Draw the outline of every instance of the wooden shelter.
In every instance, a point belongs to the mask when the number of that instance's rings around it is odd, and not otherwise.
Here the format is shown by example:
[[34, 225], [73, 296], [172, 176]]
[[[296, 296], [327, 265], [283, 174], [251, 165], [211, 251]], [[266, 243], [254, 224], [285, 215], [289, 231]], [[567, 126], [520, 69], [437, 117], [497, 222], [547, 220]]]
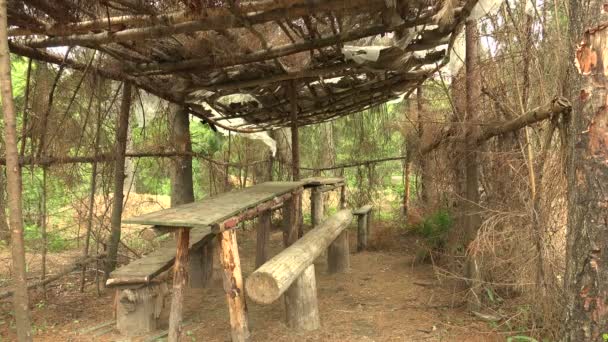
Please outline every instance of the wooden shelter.
[[[144, 0], [28, 0], [8, 2], [10, 52], [38, 60], [96, 73], [107, 78], [131, 83], [163, 99], [183, 106], [193, 115], [212, 125], [235, 131], [252, 132], [292, 125], [294, 120], [303, 125], [321, 122], [359, 111], [395, 98], [414, 89], [447, 62], [448, 52], [456, 36], [477, 0], [326, 0], [259, 0], [255, 1], [193, 0], [148, 1]], [[92, 61], [102, 55], [97, 63], [84, 63], [74, 56], [84, 54]], [[70, 47], [64, 54], [57, 53], [57, 47]], [[99, 52], [93, 57], [91, 51]]]

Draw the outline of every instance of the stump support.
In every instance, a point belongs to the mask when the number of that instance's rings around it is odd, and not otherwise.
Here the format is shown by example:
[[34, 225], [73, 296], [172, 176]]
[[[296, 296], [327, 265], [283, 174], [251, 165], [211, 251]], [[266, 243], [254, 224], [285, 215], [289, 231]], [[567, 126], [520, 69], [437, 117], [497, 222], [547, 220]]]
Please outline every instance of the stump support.
[[311, 219], [313, 227], [317, 226], [324, 220], [324, 216], [323, 193], [319, 187], [311, 188]]
[[358, 215], [358, 228], [357, 251], [360, 252], [366, 249], [367, 249], [368, 241], [368, 215]]
[[328, 271], [330, 274], [337, 273], [341, 273], [345, 272], [349, 269], [350, 265], [350, 258], [349, 245], [348, 230], [344, 229], [332, 243], [329, 247], [328, 252]]
[[320, 320], [317, 299], [316, 281], [314, 264], [310, 264], [292, 284], [284, 294], [286, 311], [286, 321], [288, 326], [295, 330], [308, 331], [317, 330], [320, 326]]
[[189, 283], [191, 288], [205, 288], [210, 287], [213, 276], [213, 266], [215, 250], [215, 243], [213, 240], [206, 243], [198, 249], [192, 251], [189, 262], [190, 266], [190, 276]]
[[164, 297], [168, 291], [165, 282], [158, 284], [153, 284], [146, 286], [140, 286], [133, 288], [124, 288], [116, 290], [116, 327], [119, 332], [126, 336], [133, 336], [144, 335], [156, 330], [159, 317], [164, 304]]
[[218, 234], [220, 253], [220, 260], [223, 270], [223, 283], [229, 310], [232, 342], [241, 342], [248, 341], [250, 337], [248, 326], [247, 309], [239, 254], [236, 233], [233, 229], [225, 230], [219, 226], [221, 233]]

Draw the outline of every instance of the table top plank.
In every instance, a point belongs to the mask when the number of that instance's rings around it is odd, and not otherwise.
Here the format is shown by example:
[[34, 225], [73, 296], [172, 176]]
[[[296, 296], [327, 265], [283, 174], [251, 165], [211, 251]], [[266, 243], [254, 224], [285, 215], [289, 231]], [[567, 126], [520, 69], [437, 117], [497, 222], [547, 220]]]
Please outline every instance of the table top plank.
[[340, 184], [344, 182], [344, 178], [338, 177], [312, 177], [304, 179], [301, 181], [304, 182], [306, 187], [314, 187], [326, 185], [335, 185]]
[[[165, 243], [159, 248], [147, 255], [115, 270], [110, 274], [109, 283], [113, 286], [119, 286], [121, 280], [138, 279], [146, 279], [151, 280], [159, 274], [169, 269], [173, 264], [176, 253], [176, 243], [173, 239]], [[214, 236], [210, 227], [192, 229], [190, 233], [190, 249], [195, 249], [201, 246]]]
[[168, 227], [185, 227], [189, 228], [210, 226], [227, 219], [256, 206], [304, 186], [306, 182], [266, 182], [249, 187], [207, 198], [200, 201], [178, 206], [171, 208], [130, 218], [123, 220], [124, 223], [131, 224], [150, 225]]

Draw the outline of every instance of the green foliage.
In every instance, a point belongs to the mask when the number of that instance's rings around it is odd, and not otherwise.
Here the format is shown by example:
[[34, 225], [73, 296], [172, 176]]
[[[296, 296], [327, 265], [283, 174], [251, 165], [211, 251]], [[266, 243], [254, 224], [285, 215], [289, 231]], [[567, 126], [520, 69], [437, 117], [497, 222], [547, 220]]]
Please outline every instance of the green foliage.
[[[60, 252], [68, 249], [73, 247], [73, 243], [72, 243], [59, 233], [51, 231], [47, 231], [47, 248], [49, 252]], [[35, 250], [38, 248], [36, 246], [41, 246], [42, 236], [41, 230], [39, 226], [29, 224], [25, 226], [24, 235], [24, 239], [27, 246], [32, 246], [29, 248]]]
[[435, 249], [440, 249], [444, 248], [447, 241], [448, 234], [453, 225], [453, 220], [449, 213], [446, 211], [441, 210], [434, 213], [423, 220], [423, 221], [412, 227], [414, 232], [422, 237], [430, 248]]

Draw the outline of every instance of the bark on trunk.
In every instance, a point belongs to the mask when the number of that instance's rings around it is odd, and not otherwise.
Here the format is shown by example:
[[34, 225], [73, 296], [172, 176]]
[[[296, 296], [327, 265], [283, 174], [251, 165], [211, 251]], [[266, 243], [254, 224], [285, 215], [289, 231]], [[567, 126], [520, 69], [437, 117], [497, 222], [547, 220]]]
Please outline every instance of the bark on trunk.
[[[475, 238], [481, 222], [478, 205], [479, 201], [479, 178], [478, 157], [476, 151], [477, 145], [471, 142], [467, 142], [464, 156], [465, 172], [465, 217], [464, 221], [465, 229], [465, 245], [468, 246]], [[478, 63], [479, 38], [476, 21], [467, 21], [466, 26], [465, 38], [466, 42], [466, 56], [465, 60], [466, 66], [466, 122], [472, 122], [477, 118], [479, 109], [478, 102], [481, 96], [481, 82]], [[468, 253], [465, 276], [471, 281], [470, 286], [473, 294], [470, 297], [469, 304], [472, 309], [478, 310], [480, 305], [477, 293], [479, 291], [478, 282], [480, 277], [477, 262], [474, 254]], [[473, 125], [468, 125], [467, 130], [467, 136], [473, 136], [475, 129]]]
[[15, 106], [12, 93], [10, 56], [7, 35], [7, 0], [0, 0], [0, 87], [3, 105], [5, 154], [7, 161], [7, 181], [9, 216], [11, 230], [13, 273], [13, 283], [15, 294], [13, 299], [18, 337], [19, 341], [31, 341], [32, 337], [29, 310], [29, 301], [27, 289], [25, 255], [23, 235], [21, 181], [21, 169], [18, 162], [16, 116]]
[[121, 235], [121, 227], [124, 195], [125, 163], [126, 143], [131, 103], [132, 98], [131, 93], [132, 86], [128, 83], [123, 83], [123, 95], [119, 114], [117, 122], [116, 135], [116, 147], [115, 151], [116, 157], [114, 173], [114, 195], [111, 219], [111, 232], [108, 250], [108, 257], [106, 261], [105, 274], [106, 280], [112, 271], [116, 268], [118, 251]]
[[[603, 60], [608, 52], [608, 31], [605, 26], [595, 26], [599, 22], [605, 22], [607, 18], [603, 11], [603, 2], [593, 1], [588, 5], [590, 10], [585, 18], [581, 4], [577, 1], [571, 1], [570, 5], [573, 21], [570, 34], [572, 42], [580, 42], [576, 51], [576, 60], [579, 71], [572, 70], [568, 84], [572, 87], [571, 92], [578, 95], [575, 105], [576, 115], [572, 115], [572, 123], [569, 128], [569, 135], [567, 169], [569, 193], [568, 200], [568, 224], [565, 287], [567, 294], [567, 302], [564, 320], [564, 341], [603, 341], [608, 325], [608, 311], [606, 307], [608, 300], [608, 262], [608, 167], [608, 111], [606, 104], [608, 97], [607, 61]], [[593, 28], [583, 34], [580, 29], [582, 25]], [[582, 84], [577, 72], [583, 75]]]
[[184, 153], [184, 155], [179, 157], [174, 157], [171, 173], [171, 207], [182, 204], [189, 203], [194, 201], [192, 158], [193, 157], [186, 155], [192, 153], [192, 147], [189, 126], [189, 119], [188, 112], [178, 105], [171, 105], [170, 114], [170, 118], [171, 138], [175, 152]]

